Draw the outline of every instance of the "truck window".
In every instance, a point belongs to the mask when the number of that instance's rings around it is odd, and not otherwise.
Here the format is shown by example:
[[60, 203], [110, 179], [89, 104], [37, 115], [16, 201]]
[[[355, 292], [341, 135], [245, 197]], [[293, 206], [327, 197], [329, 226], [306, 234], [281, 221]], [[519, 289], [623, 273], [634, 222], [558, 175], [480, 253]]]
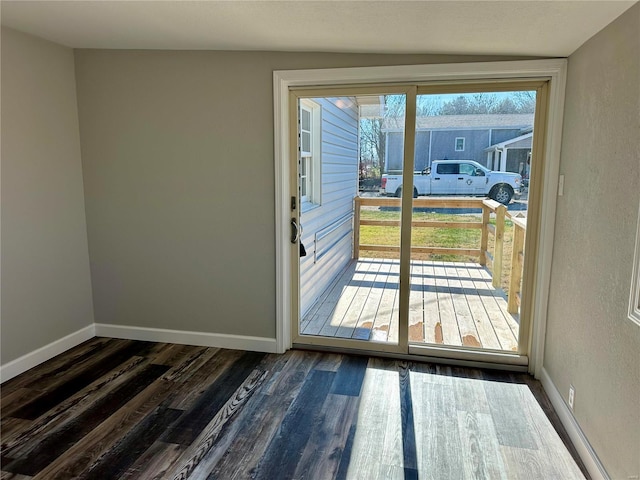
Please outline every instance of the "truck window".
[[460, 164], [460, 169], [459, 173], [462, 174], [473, 176], [475, 176], [476, 167], [474, 165], [470, 164]]
[[438, 164], [437, 167], [437, 173], [440, 174], [458, 174], [459, 172], [459, 164]]

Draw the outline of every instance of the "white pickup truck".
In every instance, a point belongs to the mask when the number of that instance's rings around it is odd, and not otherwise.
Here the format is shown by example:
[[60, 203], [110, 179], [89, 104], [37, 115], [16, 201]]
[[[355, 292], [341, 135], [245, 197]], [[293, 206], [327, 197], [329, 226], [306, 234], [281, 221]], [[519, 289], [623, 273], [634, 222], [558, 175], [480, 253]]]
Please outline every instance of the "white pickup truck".
[[[414, 172], [414, 189], [413, 196], [424, 195], [459, 195], [486, 196], [506, 205], [515, 197], [519, 196], [522, 183], [521, 175], [515, 173], [491, 171], [474, 161], [468, 160], [437, 160], [421, 172]], [[381, 181], [381, 194], [400, 197], [402, 190], [402, 175], [383, 174]]]

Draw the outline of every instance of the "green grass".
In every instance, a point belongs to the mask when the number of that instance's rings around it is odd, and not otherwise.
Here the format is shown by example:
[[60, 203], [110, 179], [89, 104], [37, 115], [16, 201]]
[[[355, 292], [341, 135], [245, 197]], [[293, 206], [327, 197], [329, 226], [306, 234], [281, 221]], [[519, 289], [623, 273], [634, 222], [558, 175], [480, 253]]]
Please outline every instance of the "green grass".
[[[476, 229], [419, 227], [413, 227], [411, 245], [416, 246], [422, 246], [452, 248], [480, 248], [481, 230]], [[390, 226], [361, 226], [360, 233], [360, 245], [387, 245], [398, 246], [400, 242], [400, 227]], [[442, 214], [431, 212], [413, 212], [413, 221], [481, 222], [482, 218], [481, 214], [458, 215], [452, 214]], [[513, 223], [506, 219], [503, 249], [502, 287], [507, 293], [511, 264], [511, 255], [513, 236]], [[412, 254], [412, 259], [421, 260], [434, 260], [452, 262], [478, 262], [478, 257], [463, 255], [437, 254]], [[375, 220], [400, 220], [400, 211], [382, 211], [372, 208], [362, 210], [360, 219]], [[390, 258], [399, 259], [399, 254], [395, 252], [374, 252], [361, 248], [362, 256], [378, 258]], [[488, 251], [493, 255], [494, 245], [493, 235], [490, 234]], [[495, 220], [491, 219], [491, 223], [495, 224]]]

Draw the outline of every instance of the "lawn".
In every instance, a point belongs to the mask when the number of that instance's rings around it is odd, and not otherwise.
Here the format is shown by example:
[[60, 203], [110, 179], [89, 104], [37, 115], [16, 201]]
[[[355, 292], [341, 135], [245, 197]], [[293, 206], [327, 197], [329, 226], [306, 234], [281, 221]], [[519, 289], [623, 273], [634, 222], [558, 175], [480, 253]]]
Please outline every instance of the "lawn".
[[[412, 246], [423, 246], [453, 248], [480, 248], [481, 234], [481, 229], [418, 227], [412, 227]], [[400, 245], [400, 227], [392, 226], [366, 226], [360, 227], [360, 245]], [[415, 209], [412, 217], [413, 221], [470, 222], [481, 222], [482, 214], [444, 214]], [[503, 249], [503, 265], [501, 283], [506, 294], [508, 290], [513, 236], [513, 223], [506, 219]], [[361, 219], [372, 220], [400, 220], [400, 210], [381, 210], [376, 207], [362, 208]], [[444, 261], [451, 262], [478, 262], [478, 257], [463, 255], [437, 254], [421, 254], [413, 253], [411, 259]], [[380, 258], [394, 258], [399, 259], [399, 254], [395, 252], [380, 252], [368, 251], [361, 246], [361, 256]], [[493, 256], [494, 244], [494, 237], [490, 234], [488, 250]], [[496, 223], [493, 218], [490, 223]]]

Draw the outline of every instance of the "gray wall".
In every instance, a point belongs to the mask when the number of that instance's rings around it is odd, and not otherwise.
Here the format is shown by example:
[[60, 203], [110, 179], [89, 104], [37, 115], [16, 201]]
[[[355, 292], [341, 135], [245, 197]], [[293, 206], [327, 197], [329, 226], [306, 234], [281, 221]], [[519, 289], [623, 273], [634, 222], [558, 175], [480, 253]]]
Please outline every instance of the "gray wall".
[[275, 337], [275, 246], [272, 70], [498, 60], [503, 58], [425, 55], [421, 56], [244, 52], [130, 51], [81, 50], [75, 52], [88, 232], [96, 323], [102, 323], [268, 337]]
[[627, 318], [635, 232], [640, 196], [640, 5], [636, 5], [585, 44], [569, 58], [568, 78], [561, 162], [561, 173], [565, 175], [564, 196], [558, 198], [558, 205], [544, 366], [566, 402], [570, 383], [576, 388], [574, 415], [612, 478], [625, 479], [640, 472], [640, 328]]
[[1, 68], [2, 176], [1, 180], [2, 252], [1, 363], [6, 363], [93, 323], [93, 315], [86, 230], [74, 70], [74, 59], [72, 50], [3, 27], [1, 37]]

